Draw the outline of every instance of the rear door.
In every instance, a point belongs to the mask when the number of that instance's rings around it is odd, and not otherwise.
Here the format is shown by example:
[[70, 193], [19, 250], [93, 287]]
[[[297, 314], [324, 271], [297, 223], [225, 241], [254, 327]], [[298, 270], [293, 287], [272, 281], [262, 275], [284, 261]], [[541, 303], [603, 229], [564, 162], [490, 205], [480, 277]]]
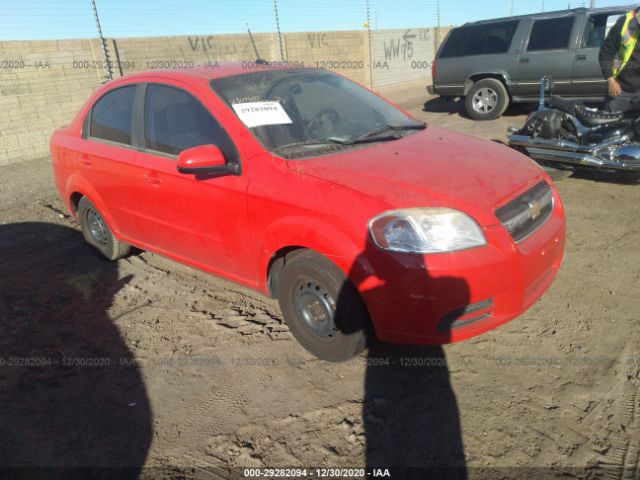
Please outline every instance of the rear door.
[[610, 29], [622, 15], [626, 14], [624, 10], [601, 13], [593, 13], [588, 16], [576, 52], [573, 65], [572, 82], [572, 95], [579, 96], [602, 96], [606, 94], [606, 82], [601, 73], [599, 62], [599, 51]]
[[135, 206], [138, 199], [132, 197], [136, 189], [137, 169], [134, 162], [136, 152], [134, 146], [134, 104], [137, 88], [136, 84], [113, 88], [99, 98], [88, 113], [83, 128], [83, 139], [75, 159], [77, 173], [84, 178], [95, 192], [84, 192], [93, 203], [102, 201], [112, 223], [110, 227], [128, 238], [136, 238], [141, 225], [137, 218]]
[[516, 78], [517, 88], [514, 92], [519, 96], [538, 96], [541, 76], [551, 76], [554, 82], [554, 93], [563, 94], [569, 93], [571, 89], [571, 77], [577, 37], [576, 16], [573, 14], [559, 17], [537, 19], [532, 22], [529, 36], [525, 44], [524, 49], [519, 58]]

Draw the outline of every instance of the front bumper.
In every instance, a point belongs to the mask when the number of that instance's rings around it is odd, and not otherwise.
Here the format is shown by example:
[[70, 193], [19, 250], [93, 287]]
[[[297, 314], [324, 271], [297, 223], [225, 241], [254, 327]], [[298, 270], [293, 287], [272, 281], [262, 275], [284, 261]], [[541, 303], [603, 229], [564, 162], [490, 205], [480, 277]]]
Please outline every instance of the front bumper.
[[555, 190], [555, 206], [550, 218], [538, 230], [517, 244], [501, 224], [484, 228], [488, 245], [463, 251], [433, 255], [392, 254], [373, 248], [368, 249], [363, 268], [375, 271], [358, 288], [371, 316], [376, 334], [380, 340], [402, 343], [428, 345], [449, 343], [464, 340], [492, 329], [520, 315], [536, 301], [551, 284], [561, 264], [565, 242], [565, 223], [563, 207]]

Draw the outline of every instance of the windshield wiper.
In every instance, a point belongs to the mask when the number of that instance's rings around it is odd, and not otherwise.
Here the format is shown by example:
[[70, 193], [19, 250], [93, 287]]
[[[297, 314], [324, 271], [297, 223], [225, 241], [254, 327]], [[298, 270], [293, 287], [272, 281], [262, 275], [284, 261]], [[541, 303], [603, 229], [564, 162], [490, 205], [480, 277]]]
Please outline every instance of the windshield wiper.
[[426, 128], [426, 124], [422, 123], [418, 123], [414, 124], [394, 125], [386, 125], [379, 128], [371, 131], [353, 140], [357, 141], [365, 139], [379, 135], [389, 131], [417, 130], [422, 130]]
[[397, 132], [408, 130], [422, 130], [426, 128], [426, 124], [420, 123], [415, 124], [397, 125], [386, 125], [366, 133], [354, 139], [340, 139], [342, 144], [349, 145], [364, 143], [370, 143], [382, 141], [390, 141], [402, 138]]
[[[273, 149], [273, 151], [278, 151], [282, 149], [309, 146], [322, 146], [331, 144], [346, 145], [352, 145], [362, 143], [371, 143], [381, 141], [390, 141], [402, 138], [394, 132], [406, 130], [422, 130], [426, 128], [426, 124], [420, 123], [415, 124], [397, 125], [388, 125], [371, 131], [354, 139], [339, 137], [329, 137], [321, 139], [314, 139], [282, 145]], [[386, 131], [391, 133], [383, 135]]]
[[336, 137], [328, 137], [330, 138], [308, 140], [281, 145], [272, 149], [273, 152], [278, 151], [283, 149], [290, 148], [309, 146], [320, 146], [332, 144], [347, 144], [343, 139]]

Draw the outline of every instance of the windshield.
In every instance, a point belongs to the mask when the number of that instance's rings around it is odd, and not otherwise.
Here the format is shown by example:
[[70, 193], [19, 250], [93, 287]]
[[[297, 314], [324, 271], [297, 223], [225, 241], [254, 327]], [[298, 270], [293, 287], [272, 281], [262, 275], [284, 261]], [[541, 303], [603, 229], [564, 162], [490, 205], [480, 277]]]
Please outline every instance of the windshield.
[[342, 77], [327, 71], [298, 69], [294, 70], [274, 70], [255, 72], [211, 80], [211, 87], [222, 99], [226, 101], [265, 148], [286, 158], [294, 158], [315, 155], [330, 150], [352, 148], [356, 144], [395, 140], [415, 130], [424, 128], [424, 124], [406, 115], [369, 91]]

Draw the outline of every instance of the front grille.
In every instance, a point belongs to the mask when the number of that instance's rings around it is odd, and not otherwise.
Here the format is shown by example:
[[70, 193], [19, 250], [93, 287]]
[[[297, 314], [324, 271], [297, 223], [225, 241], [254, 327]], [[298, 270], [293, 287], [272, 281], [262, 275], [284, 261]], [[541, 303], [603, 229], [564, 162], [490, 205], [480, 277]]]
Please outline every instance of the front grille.
[[551, 214], [554, 202], [552, 188], [546, 182], [542, 181], [504, 206], [495, 211], [497, 217], [516, 242], [524, 239], [536, 230], [547, 221]]

